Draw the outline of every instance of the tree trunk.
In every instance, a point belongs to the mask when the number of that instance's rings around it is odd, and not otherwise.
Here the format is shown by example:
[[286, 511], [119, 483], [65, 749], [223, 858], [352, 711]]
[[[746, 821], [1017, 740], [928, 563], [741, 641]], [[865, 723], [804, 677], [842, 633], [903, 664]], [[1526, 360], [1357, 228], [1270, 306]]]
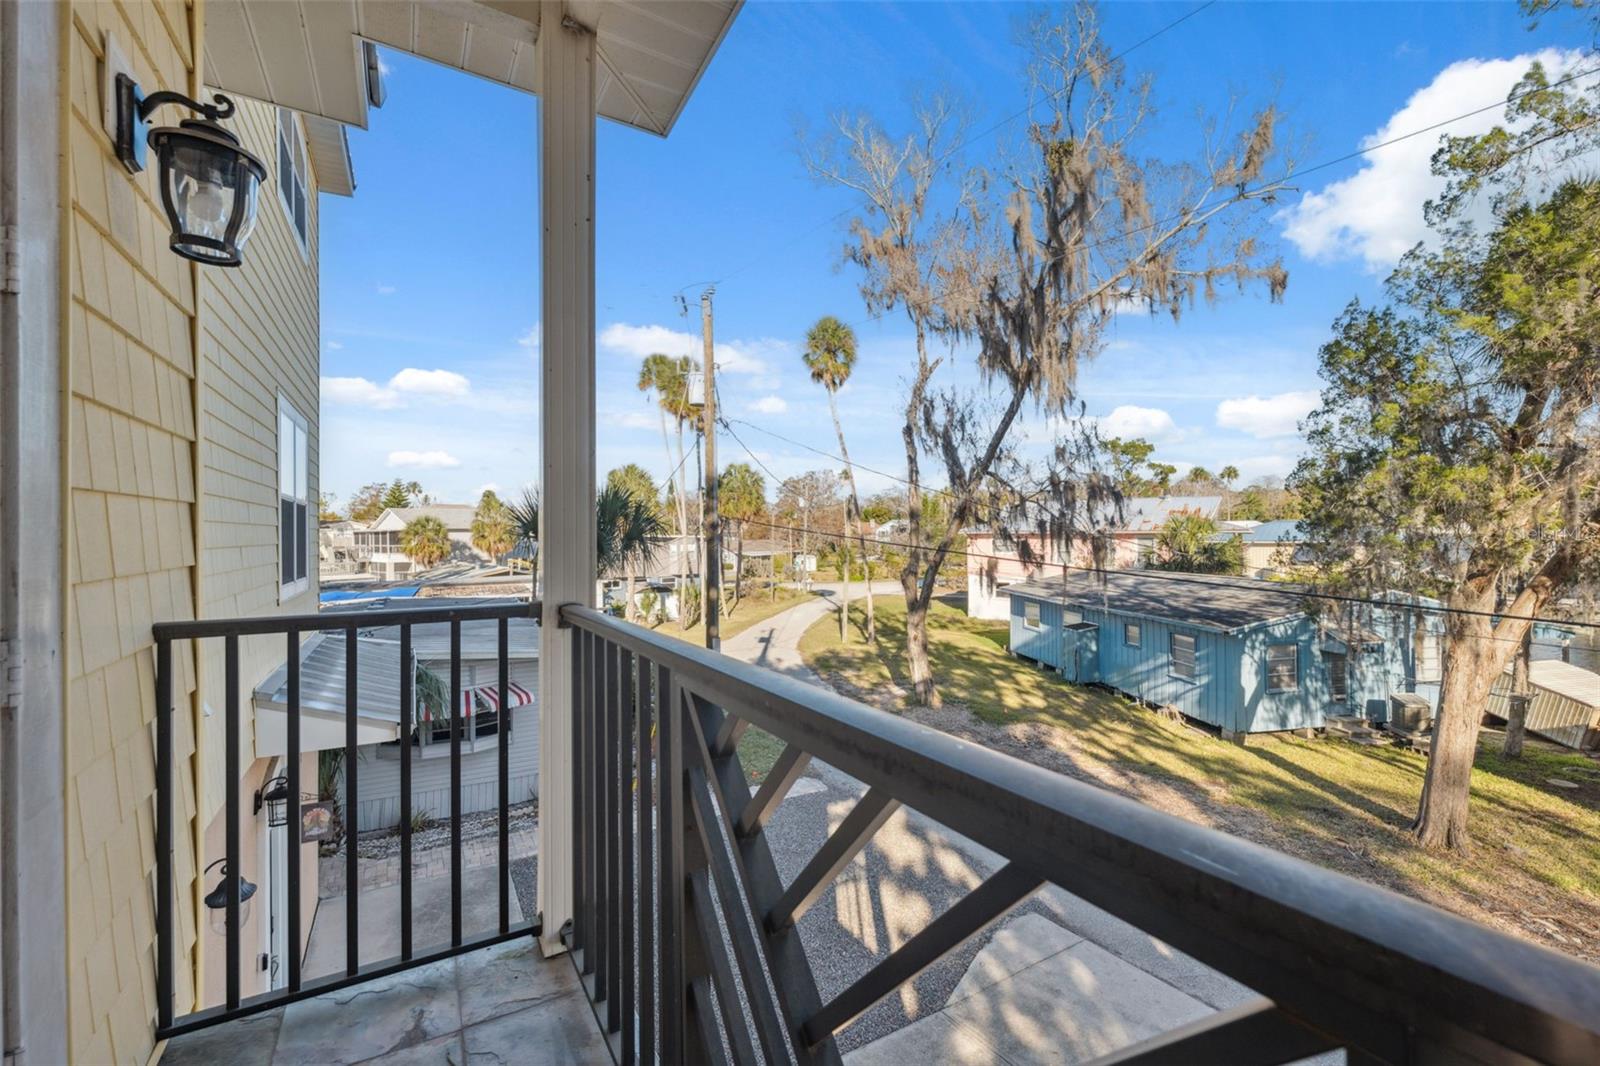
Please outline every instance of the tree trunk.
[[837, 412], [835, 392], [829, 388], [830, 408], [849, 486], [849, 497], [846, 516], [847, 524], [846, 535], [849, 536], [852, 524], [863, 557], [866, 611], [866, 626], [865, 639], [868, 644], [876, 644], [876, 637], [872, 579], [862, 525], [858, 494], [853, 466], [850, 461], [841, 423]]
[[634, 568], [630, 560], [626, 568], [626, 593], [624, 617], [625, 621], [633, 622], [637, 620], [635, 605], [635, 577]]
[[737, 525], [736, 546], [736, 566], [733, 603], [730, 607], [730, 614], [742, 601], [742, 583], [744, 536], [744, 521], [740, 520]]
[[[1452, 613], [1446, 617], [1441, 696], [1418, 814], [1412, 828], [1423, 847], [1463, 851], [1470, 846], [1468, 819], [1471, 778], [1481, 720], [1493, 682], [1503, 670], [1509, 653], [1503, 649], [1487, 614]], [[1486, 611], [1493, 608], [1492, 582], [1481, 582], [1489, 591], [1466, 589], [1450, 598], [1450, 606], [1470, 611]]]
[[1503, 757], [1511, 759], [1520, 758], [1524, 745], [1527, 714], [1531, 697], [1531, 688], [1529, 680], [1532, 628], [1530, 624], [1517, 653], [1513, 665], [1513, 677], [1508, 704], [1507, 724], [1502, 751]]
[[[906, 599], [906, 620], [907, 656], [915, 703], [919, 706], [934, 708], [942, 707], [942, 698], [934, 682], [929, 652], [927, 620], [931, 596], [925, 594], [915, 579], [902, 572], [902, 585]], [[931, 582], [926, 588], [931, 592]]]
[[848, 614], [850, 595], [850, 572], [848, 531], [839, 546], [838, 556], [840, 565], [839, 570], [842, 581], [840, 609], [840, 636], [842, 644], [848, 643]]

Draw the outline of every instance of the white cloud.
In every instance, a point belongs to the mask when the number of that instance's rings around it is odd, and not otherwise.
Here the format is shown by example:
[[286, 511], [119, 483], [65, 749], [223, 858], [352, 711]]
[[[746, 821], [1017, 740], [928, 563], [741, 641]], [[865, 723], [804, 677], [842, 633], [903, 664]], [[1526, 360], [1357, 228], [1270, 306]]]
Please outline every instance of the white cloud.
[[602, 424], [609, 428], [659, 431], [661, 425], [659, 416], [632, 409], [599, 412]]
[[[613, 323], [605, 328], [597, 338], [601, 347], [642, 360], [653, 352], [674, 356], [690, 355], [698, 361], [703, 352], [703, 342], [700, 336], [656, 324], [637, 326], [625, 323]], [[745, 340], [717, 343], [714, 348], [718, 372], [738, 374], [763, 374], [769, 371], [767, 359], [788, 352], [791, 347], [781, 339], [764, 338], [751, 341]]]
[[1297, 390], [1264, 397], [1254, 395], [1225, 400], [1218, 404], [1216, 411], [1216, 421], [1219, 426], [1244, 432], [1262, 439], [1292, 435], [1298, 432], [1298, 425], [1319, 403], [1319, 393], [1314, 390]]
[[474, 491], [472, 495], [474, 501], [481, 497], [485, 491], [493, 492], [497, 495], [501, 495], [503, 491], [500, 485], [496, 482], [490, 481], [479, 486]]
[[1109, 414], [1096, 419], [1100, 434], [1105, 437], [1130, 438], [1141, 438], [1153, 443], [1170, 442], [1179, 439], [1182, 434], [1170, 414], [1162, 409], [1120, 404]]
[[[1444, 135], [1484, 134], [1504, 119], [1503, 109], [1491, 108], [1440, 129], [1372, 150], [1356, 173], [1303, 196], [1300, 202], [1280, 213], [1285, 235], [1307, 257], [1321, 262], [1360, 257], [1370, 271], [1385, 271], [1428, 233], [1422, 214], [1423, 204], [1443, 190], [1444, 181], [1431, 173], [1430, 160]], [[1552, 80], [1567, 74], [1583, 60], [1580, 52], [1550, 49], [1499, 60], [1468, 59], [1449, 65], [1361, 143], [1363, 149], [1445, 121], [1475, 107], [1503, 100], [1533, 62], [1539, 60]]]
[[541, 328], [539, 323], [535, 323], [525, 333], [518, 337], [517, 343], [520, 347], [531, 350], [536, 358], [540, 350], [541, 338]]
[[372, 407], [386, 409], [398, 406], [399, 398], [393, 391], [362, 377], [323, 377], [320, 382], [322, 399], [335, 404]]
[[342, 350], [344, 346], [341, 342], [334, 340], [329, 340], [325, 343], [329, 349], [335, 351]]
[[408, 397], [437, 400], [465, 399], [470, 393], [470, 382], [464, 375], [443, 369], [426, 370], [415, 368], [405, 368], [398, 372], [384, 386], [363, 377], [322, 377], [321, 382], [322, 398], [334, 404], [389, 409], [404, 406]]
[[397, 291], [395, 286], [388, 284], [380, 284], [376, 286], [376, 292], [380, 295], [391, 295]]
[[784, 399], [776, 395], [768, 395], [751, 402], [748, 406], [752, 412], [769, 415], [781, 414], [787, 411], [788, 405]]
[[389, 452], [387, 459], [389, 467], [419, 469], [446, 469], [460, 466], [460, 460], [446, 452], [437, 450], [423, 451], [400, 450]]
[[470, 390], [469, 380], [461, 374], [443, 369], [425, 370], [414, 368], [406, 368], [398, 372], [391, 378], [388, 387], [396, 392], [431, 397], [464, 397]]

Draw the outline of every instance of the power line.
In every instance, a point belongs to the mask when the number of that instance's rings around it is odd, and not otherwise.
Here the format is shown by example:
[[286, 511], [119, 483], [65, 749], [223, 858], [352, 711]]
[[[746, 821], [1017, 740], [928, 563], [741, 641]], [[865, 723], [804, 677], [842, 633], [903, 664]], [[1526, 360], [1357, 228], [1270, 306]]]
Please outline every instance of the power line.
[[[1271, 582], [1263, 582], [1258, 591], [1301, 599], [1316, 599], [1334, 602], [1394, 608], [1398, 607], [1426, 612], [1600, 630], [1600, 623], [1509, 614], [1438, 605], [1416, 604], [1311, 590], [1280, 587]], [[1053, 569], [1071, 570], [1100, 576], [1136, 573], [1145, 578], [1215, 588], [1217, 582], [1198, 575], [1185, 576], [1182, 572], [1104, 568], [1061, 562], [1040, 563], [1041, 572]], [[845, 539], [845, 534], [774, 522], [763, 519], [749, 519], [747, 523], [775, 530], [804, 533], [826, 539]], [[951, 546], [946, 551], [947, 555], [1005, 562], [1021, 562], [1018, 558]], [[909, 550], [918, 549], [931, 552], [934, 548], [903, 541], [877, 540], [877, 544]], [[1491, 636], [1484, 639], [1512, 643], [1520, 642]]]
[[[722, 275], [713, 284], [719, 285], [761, 263], [769, 262], [774, 255], [791, 247], [803, 238], [838, 222], [856, 210], [854, 205], [839, 211], [805, 229], [800, 231], [759, 257], [750, 259]], [[1112, 56], [1100, 65], [1101, 69], [1115, 64], [1130, 54], [1216, 4], [1218, 0], [1207, 1], [1176, 18]], [[933, 161], [934, 165], [941, 164], [978, 139], [988, 136], [1031, 112], [1032, 104], [982, 130], [963, 139], [948, 149]], [[1045, 95], [1047, 99], [1057, 99], [1071, 86], [1064, 86]], [[679, 289], [676, 298], [681, 299], [681, 295], [691, 284]]]

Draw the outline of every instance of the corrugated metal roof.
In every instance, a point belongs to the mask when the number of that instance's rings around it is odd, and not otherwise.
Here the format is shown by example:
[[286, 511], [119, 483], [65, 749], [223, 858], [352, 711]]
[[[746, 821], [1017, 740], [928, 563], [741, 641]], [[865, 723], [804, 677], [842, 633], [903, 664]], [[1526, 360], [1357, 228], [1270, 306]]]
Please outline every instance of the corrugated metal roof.
[[1590, 707], [1600, 707], [1600, 675], [1567, 662], [1559, 660], [1535, 660], [1529, 663], [1529, 681], [1535, 685]]
[[1183, 574], [1156, 574], [1146, 571], [1112, 571], [1105, 574], [1082, 572], [1065, 577], [1038, 578], [1002, 589], [1002, 594], [1094, 607], [1227, 631], [1301, 614], [1304, 586], [1236, 578]]
[[[301, 710], [345, 714], [345, 637], [343, 633], [317, 633], [301, 645]], [[358, 716], [396, 723], [400, 722], [400, 688], [401, 666], [398, 644], [357, 639]], [[284, 663], [254, 690], [255, 707], [284, 711], [288, 709], [287, 667]]]
[[[357, 647], [358, 715], [399, 723], [401, 669], [398, 626], [363, 626], [358, 630]], [[345, 633], [336, 631], [316, 634], [301, 645], [301, 705], [304, 710], [345, 713]], [[461, 655], [466, 660], [498, 658], [498, 622], [493, 619], [474, 619], [461, 622]], [[450, 651], [449, 623], [429, 623], [412, 626], [413, 654], [418, 660], [449, 660]], [[532, 618], [508, 619], [508, 657], [513, 661], [533, 660], [539, 656], [539, 627]], [[254, 692], [256, 707], [287, 710], [287, 664], [279, 666]], [[506, 601], [488, 598], [456, 598], [429, 602], [426, 606], [468, 606]], [[324, 614], [358, 614], [367, 609], [364, 604], [345, 607], [324, 606]]]

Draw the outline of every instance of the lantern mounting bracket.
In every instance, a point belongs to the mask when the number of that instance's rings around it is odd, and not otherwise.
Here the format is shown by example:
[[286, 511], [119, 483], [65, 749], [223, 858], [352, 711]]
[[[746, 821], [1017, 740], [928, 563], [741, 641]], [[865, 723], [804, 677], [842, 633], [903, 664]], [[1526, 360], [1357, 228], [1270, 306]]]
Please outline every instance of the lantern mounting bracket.
[[205, 122], [215, 124], [234, 115], [236, 106], [233, 100], [221, 94], [213, 94], [213, 103], [203, 103], [177, 91], [163, 90], [145, 96], [135, 80], [126, 73], [118, 72], [115, 77], [116, 111], [117, 116], [116, 155], [130, 173], [137, 173], [145, 168], [149, 117], [161, 106], [172, 104], [184, 107], [202, 116]]

